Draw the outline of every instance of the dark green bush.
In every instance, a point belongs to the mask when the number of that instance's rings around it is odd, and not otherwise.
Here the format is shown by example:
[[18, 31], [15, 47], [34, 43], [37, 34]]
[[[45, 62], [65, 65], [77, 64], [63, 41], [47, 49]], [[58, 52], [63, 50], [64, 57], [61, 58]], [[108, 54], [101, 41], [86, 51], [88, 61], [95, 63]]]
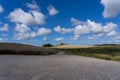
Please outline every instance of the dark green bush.
[[43, 44], [43, 47], [52, 47], [53, 45], [49, 43], [47, 44]]

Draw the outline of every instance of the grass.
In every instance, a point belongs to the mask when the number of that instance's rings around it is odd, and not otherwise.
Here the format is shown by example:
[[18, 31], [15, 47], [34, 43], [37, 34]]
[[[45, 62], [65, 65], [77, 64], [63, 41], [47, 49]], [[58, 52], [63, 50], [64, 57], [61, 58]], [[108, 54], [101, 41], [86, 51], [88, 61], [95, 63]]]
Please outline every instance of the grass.
[[115, 56], [112, 60], [116, 61], [120, 61], [120, 56]]
[[57, 52], [57, 50], [56, 49], [44, 48], [42, 47], [29, 45], [25, 44], [11, 43], [0, 43], [0, 55], [9, 55], [7, 54], [12, 55], [50, 55], [58, 53]]
[[98, 46], [94, 47], [84, 48], [70, 49], [60, 49], [66, 52], [66, 54], [80, 55], [83, 56], [92, 57], [102, 59], [109, 60], [120, 61], [120, 45], [116, 45], [118, 46], [114, 45], [110, 46], [112, 45], [108, 46], [110, 45], [106, 46]]

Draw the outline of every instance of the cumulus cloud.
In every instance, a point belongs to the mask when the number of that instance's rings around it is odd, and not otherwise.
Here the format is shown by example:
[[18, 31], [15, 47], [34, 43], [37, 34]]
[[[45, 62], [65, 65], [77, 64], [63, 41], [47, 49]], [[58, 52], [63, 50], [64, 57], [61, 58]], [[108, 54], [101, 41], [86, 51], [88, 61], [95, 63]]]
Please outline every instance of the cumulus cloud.
[[14, 11], [10, 12], [9, 16], [8, 14], [8, 18], [9, 18], [11, 22], [19, 23], [29, 25], [40, 25], [45, 23], [45, 18], [44, 14], [40, 13], [42, 12], [32, 10], [28, 12], [23, 11], [21, 8], [17, 8], [19, 9], [15, 9]]
[[15, 31], [14, 35], [14, 39], [17, 40], [22, 40], [29, 39], [37, 37], [44, 35], [44, 36], [50, 34], [52, 32], [51, 29], [43, 28], [38, 28], [37, 31], [31, 31], [30, 27], [26, 26], [28, 25], [22, 24], [16, 24], [15, 30], [13, 31]]
[[37, 4], [35, 0], [32, 0], [32, 3], [28, 3], [27, 1], [26, 5], [27, 7], [34, 10], [39, 10], [39, 6]]
[[75, 26], [75, 28], [74, 33], [78, 35], [80, 35], [90, 33], [90, 28], [91, 27], [87, 26], [77, 25], [79, 26]]
[[80, 21], [74, 18], [72, 18], [70, 19], [73, 25], [79, 25], [85, 23], [82, 21]]
[[16, 24], [15, 31], [22, 33], [25, 33], [30, 32], [30, 29], [27, 25], [23, 24]]
[[[72, 33], [75, 35], [72, 37], [74, 40], [78, 40], [79, 39], [81, 35], [88, 34], [93, 34], [97, 36], [98, 37], [100, 37], [104, 35], [105, 36], [111, 36], [116, 34], [115, 31], [118, 25], [111, 22], [104, 24], [95, 22], [88, 19], [87, 21], [81, 21], [77, 20], [76, 22], [73, 21], [77, 19], [73, 18], [72, 18], [71, 22], [75, 23], [74, 24], [74, 27], [72, 28], [61, 28], [61, 26], [59, 25], [55, 27], [54, 28], [53, 30], [58, 33], [63, 34], [68, 33]], [[79, 23], [76, 23], [77, 22]]]
[[105, 7], [104, 8], [103, 14], [104, 18], [111, 18], [117, 16], [120, 12], [120, 0], [101, 0], [101, 4]]
[[9, 29], [8, 24], [4, 24], [3, 27], [0, 27], [0, 31], [7, 31], [5, 32], [9, 31]]
[[116, 42], [120, 42], [120, 35], [117, 35], [117, 37], [116, 35], [114, 39]]
[[118, 25], [111, 22], [109, 23], [107, 23], [104, 27], [104, 32], [108, 32], [112, 31], [116, 29]]
[[72, 28], [67, 28], [69, 29], [63, 28], [62, 29], [60, 25], [56, 25], [58, 26], [54, 27], [53, 31], [54, 29], [54, 31], [62, 34], [69, 33], [73, 32], [75, 30]]
[[111, 22], [106, 24], [107, 25], [100, 24], [102, 23], [97, 23], [93, 21], [89, 20], [88, 19], [85, 23], [84, 21], [84, 24], [75, 26], [75, 34], [84, 34], [91, 33], [98, 34], [112, 31], [116, 29], [117, 26], [118, 25]]
[[[90, 20], [87, 20], [86, 22], [77, 20], [77, 22], [81, 22], [78, 24], [75, 24], [75, 27], [71, 30], [75, 30], [73, 31], [74, 33], [74, 37], [72, 38], [76, 40], [79, 39], [81, 35], [88, 34], [93, 34], [98, 36], [98, 37], [102, 36], [107, 33], [108, 36], [112, 35], [111, 36], [116, 34], [116, 33], [112, 31], [116, 31], [115, 30], [117, 26], [118, 25], [111, 22], [104, 25], [102, 23], [98, 23]], [[81, 23], [82, 22], [82, 25]]]
[[107, 36], [116, 36], [118, 33], [116, 31], [112, 31], [108, 33]]
[[74, 40], [79, 40], [80, 39], [80, 35], [76, 34], [71, 38]]
[[4, 10], [4, 9], [0, 4], [0, 12], [1, 14]]
[[86, 37], [88, 38], [86, 39], [91, 40], [97, 39], [97, 36], [95, 35], [91, 36]]
[[52, 32], [52, 30], [50, 29], [43, 28], [39, 28], [37, 34], [38, 35], [46, 35]]
[[60, 38], [56, 38], [55, 41], [58, 42], [63, 41], [65, 39], [62, 37], [58, 37]]
[[49, 5], [47, 8], [47, 9], [49, 13], [49, 15], [53, 16], [59, 13], [59, 11], [55, 9], [56, 8], [52, 5]]

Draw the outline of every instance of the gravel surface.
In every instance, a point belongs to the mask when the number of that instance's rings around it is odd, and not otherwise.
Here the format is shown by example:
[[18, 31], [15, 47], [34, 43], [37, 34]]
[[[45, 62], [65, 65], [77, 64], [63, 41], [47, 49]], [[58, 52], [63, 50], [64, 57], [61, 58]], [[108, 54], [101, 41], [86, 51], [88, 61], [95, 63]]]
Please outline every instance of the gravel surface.
[[0, 55], [0, 80], [120, 80], [120, 62], [108, 61], [91, 58], [84, 57], [71, 55], [65, 55], [61, 52], [56, 55], [42, 56], [32, 56], [14, 55]]

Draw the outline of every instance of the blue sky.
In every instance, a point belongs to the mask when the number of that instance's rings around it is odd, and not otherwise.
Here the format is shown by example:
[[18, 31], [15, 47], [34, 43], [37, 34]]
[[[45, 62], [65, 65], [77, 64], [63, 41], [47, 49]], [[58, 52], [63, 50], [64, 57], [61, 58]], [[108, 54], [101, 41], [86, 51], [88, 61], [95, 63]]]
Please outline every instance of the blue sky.
[[47, 43], [58, 44], [62, 42], [67, 44], [84, 45], [105, 44], [109, 43], [114, 44], [112, 43], [119, 44], [120, 44], [120, 14], [119, 16], [120, 10], [120, 2], [119, 0], [113, 1], [115, 0], [76, 0], [78, 1], [72, 0], [22, 0], [17, 0], [19, 1], [13, 0], [8, 1], [2, 0], [0, 0], [0, 42], [14, 42], [30, 44], [37, 45], [41, 45]]

